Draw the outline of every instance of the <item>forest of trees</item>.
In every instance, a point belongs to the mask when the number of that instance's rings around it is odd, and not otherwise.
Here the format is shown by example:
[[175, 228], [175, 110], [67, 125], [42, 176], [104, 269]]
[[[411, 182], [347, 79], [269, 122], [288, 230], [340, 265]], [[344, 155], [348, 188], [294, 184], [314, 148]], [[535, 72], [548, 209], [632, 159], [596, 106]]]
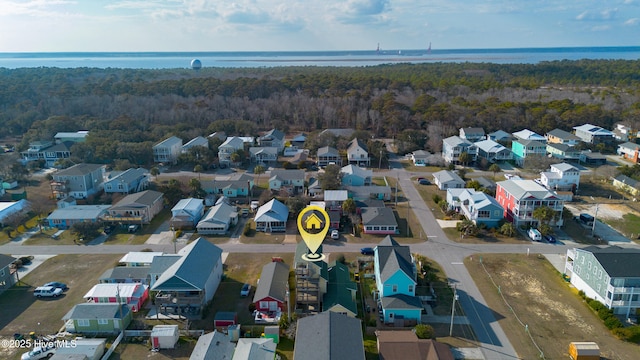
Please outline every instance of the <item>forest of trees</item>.
[[392, 137], [408, 145], [406, 151], [418, 148], [439, 152], [443, 138], [457, 133], [459, 126], [481, 126], [488, 132], [500, 129], [510, 132], [526, 128], [542, 133], [557, 128], [569, 130], [574, 126], [589, 123], [609, 128], [619, 121], [640, 128], [640, 61], [581, 60], [545, 62], [538, 64], [441, 63], [384, 65], [367, 67], [291, 67], [248, 69], [205, 68], [198, 72], [182, 69], [147, 70], [78, 68], [74, 69], [42, 68], [0, 69], [0, 121], [3, 135], [22, 137], [18, 150], [25, 149], [31, 141], [51, 139], [56, 132], [64, 131], [91, 130], [86, 143], [75, 145], [72, 151], [84, 161], [106, 162], [121, 158], [138, 164], [148, 163], [151, 145], [173, 134], [186, 140], [221, 130], [230, 135], [257, 135], [260, 131], [277, 128], [286, 132], [313, 132], [328, 128], [354, 128], [376, 137]]

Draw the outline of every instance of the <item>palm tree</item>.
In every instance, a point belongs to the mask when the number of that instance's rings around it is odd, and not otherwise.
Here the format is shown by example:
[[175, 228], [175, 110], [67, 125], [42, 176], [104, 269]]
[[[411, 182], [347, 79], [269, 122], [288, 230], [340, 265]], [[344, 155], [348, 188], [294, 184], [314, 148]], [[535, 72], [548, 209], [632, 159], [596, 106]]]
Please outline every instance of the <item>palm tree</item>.
[[258, 175], [256, 185], [258, 185], [259, 187], [260, 175], [262, 174], [266, 171], [265, 170], [264, 166], [260, 165], [256, 165], [253, 170], [254, 174]]
[[495, 177], [496, 173], [501, 171], [502, 170], [498, 164], [494, 163], [487, 169], [492, 172], [493, 172], [493, 178], [495, 181]]

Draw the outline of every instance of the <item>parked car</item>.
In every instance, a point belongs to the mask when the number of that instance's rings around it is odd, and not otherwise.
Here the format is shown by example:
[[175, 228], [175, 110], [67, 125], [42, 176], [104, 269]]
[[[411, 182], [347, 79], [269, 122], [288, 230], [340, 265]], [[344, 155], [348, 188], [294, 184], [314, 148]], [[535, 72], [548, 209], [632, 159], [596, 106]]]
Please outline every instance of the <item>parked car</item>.
[[131, 225], [129, 225], [128, 230], [129, 233], [133, 233], [137, 231], [139, 227], [139, 225], [135, 224]]
[[68, 290], [68, 286], [64, 283], [58, 282], [49, 282], [45, 284], [42, 286], [47, 286], [61, 289], [64, 291]]
[[244, 297], [249, 296], [250, 291], [251, 289], [251, 285], [247, 283], [245, 283], [242, 287], [240, 294], [240, 295]]
[[369, 247], [364, 247], [366, 248], [361, 248], [361, 250], [360, 251], [362, 255], [374, 255], [374, 249]]
[[528, 234], [529, 238], [534, 241], [540, 241], [542, 240], [542, 236], [539, 230], [535, 229], [536, 228], [531, 228], [530, 230], [529, 228]]
[[26, 353], [22, 354], [21, 360], [33, 360], [46, 359], [52, 357], [55, 353], [55, 345], [51, 344], [47, 346], [40, 346], [36, 347], [32, 350]]
[[104, 226], [104, 233], [108, 235], [108, 234], [112, 233], [115, 228], [115, 226], [113, 225], [106, 225], [108, 226]]
[[44, 297], [57, 297], [61, 295], [62, 295], [63, 291], [62, 289], [53, 287], [51, 286], [40, 286], [42, 287], [37, 287], [34, 291], [34, 296], [39, 297], [37, 298]]
[[338, 230], [332, 230], [330, 235], [331, 239], [332, 239], [336, 240], [340, 238], [340, 235]]
[[554, 243], [556, 242], [556, 238], [552, 235], [545, 235], [544, 237], [546, 241], [548, 241], [550, 243]]
[[430, 181], [426, 179], [421, 179], [423, 180], [419, 180], [419, 184], [422, 185], [431, 185], [431, 182]]

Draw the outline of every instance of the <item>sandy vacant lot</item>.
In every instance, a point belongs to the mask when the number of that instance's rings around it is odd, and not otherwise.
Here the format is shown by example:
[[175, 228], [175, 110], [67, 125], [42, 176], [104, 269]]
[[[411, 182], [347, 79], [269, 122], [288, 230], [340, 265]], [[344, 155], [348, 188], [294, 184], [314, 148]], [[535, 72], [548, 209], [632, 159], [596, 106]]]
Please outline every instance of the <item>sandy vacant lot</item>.
[[[563, 280], [561, 276], [543, 256], [483, 254], [481, 264], [478, 256], [473, 256], [473, 262], [467, 260], [465, 263], [490, 307], [495, 311], [496, 317], [522, 359], [538, 359], [541, 351], [546, 359], [568, 359], [568, 344], [573, 341], [596, 341], [599, 345], [604, 359], [637, 360], [640, 353], [640, 346], [623, 342], [615, 338], [577, 294], [576, 290]], [[513, 313], [502, 298], [501, 294], [512, 308]], [[528, 325], [528, 334], [525, 328], [524, 324]]]

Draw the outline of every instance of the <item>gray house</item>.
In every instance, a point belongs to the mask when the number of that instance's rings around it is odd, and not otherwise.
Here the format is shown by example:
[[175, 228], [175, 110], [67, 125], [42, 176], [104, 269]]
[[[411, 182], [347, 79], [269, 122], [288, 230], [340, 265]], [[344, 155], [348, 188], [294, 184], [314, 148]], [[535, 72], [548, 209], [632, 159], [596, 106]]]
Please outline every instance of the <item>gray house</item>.
[[365, 359], [361, 322], [360, 319], [350, 317], [330, 311], [316, 315], [302, 318], [298, 320], [296, 335], [296, 341], [294, 351], [294, 359], [333, 360], [352, 360]]
[[262, 136], [258, 138], [258, 142], [261, 147], [273, 147], [277, 148], [278, 152], [282, 151], [284, 149], [285, 139], [285, 135], [281, 130], [273, 129], [266, 133]]
[[451, 188], [464, 188], [466, 182], [458, 175], [455, 172], [447, 170], [443, 170], [433, 174], [434, 184], [441, 190], [445, 190]]
[[328, 146], [317, 149], [317, 165], [320, 167], [325, 167], [330, 164], [333, 163], [339, 166], [342, 166], [342, 158], [338, 150], [331, 147]]
[[13, 273], [10, 268], [10, 265], [17, 259], [8, 255], [0, 254], [0, 294], [11, 287], [16, 283], [15, 277]]
[[183, 144], [182, 139], [172, 136], [153, 146], [152, 150], [153, 152], [154, 162], [159, 163], [165, 163], [176, 164], [178, 158], [182, 151], [182, 146]]
[[71, 196], [77, 199], [84, 199], [99, 192], [103, 189], [105, 169], [106, 165], [80, 163], [53, 174], [51, 184], [52, 190], [57, 200]]
[[640, 260], [640, 249], [624, 248], [613, 246], [602, 248], [595, 246], [587, 246], [589, 247], [568, 249], [565, 264], [565, 274], [569, 276], [571, 284], [584, 292], [586, 296], [602, 303], [608, 308], [613, 310], [614, 314], [623, 315], [626, 319], [631, 315], [635, 315], [640, 306], [640, 267], [636, 265]]
[[143, 168], [133, 168], [122, 172], [112, 172], [104, 184], [104, 189], [105, 193], [118, 193], [127, 194], [146, 190], [149, 186], [149, 178], [150, 174], [149, 171]]

